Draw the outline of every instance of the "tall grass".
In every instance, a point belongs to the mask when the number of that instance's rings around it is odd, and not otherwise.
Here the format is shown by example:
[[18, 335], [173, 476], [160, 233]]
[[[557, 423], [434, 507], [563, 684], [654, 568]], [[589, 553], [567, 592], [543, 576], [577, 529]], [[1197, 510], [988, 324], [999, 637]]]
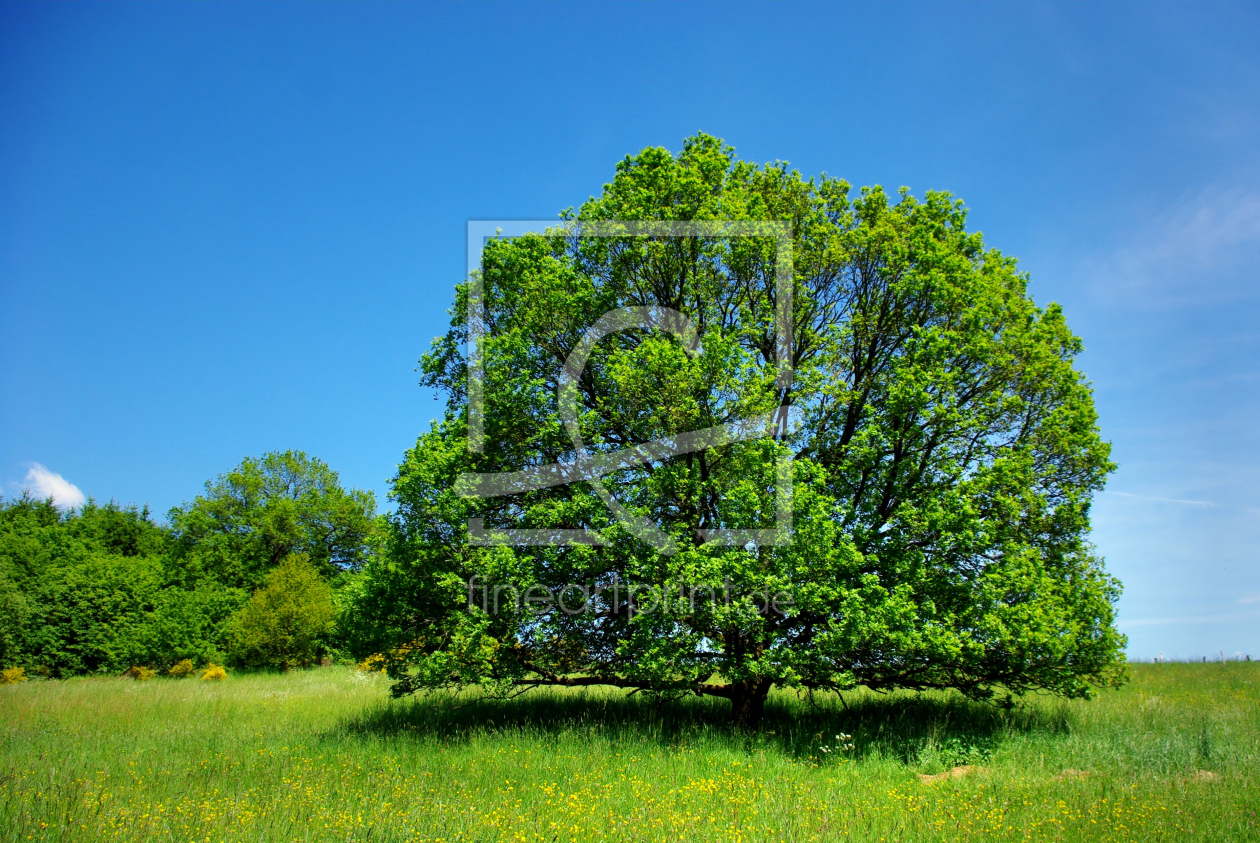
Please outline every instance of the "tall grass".
[[[810, 701], [784, 691], [774, 694], [763, 729], [753, 735], [731, 729], [725, 702], [694, 698], [662, 703], [613, 691], [538, 691], [508, 702], [479, 701], [474, 695], [389, 700], [384, 678], [337, 668], [273, 675], [235, 675], [225, 681], [91, 679], [0, 686], [0, 841], [53, 840], [303, 841], [520, 840], [1260, 840], [1260, 663], [1134, 665], [1131, 684], [1086, 703], [1034, 697], [1010, 712], [947, 694], [853, 694]], [[969, 764], [971, 774], [927, 784], [919, 777], [946, 771]]]

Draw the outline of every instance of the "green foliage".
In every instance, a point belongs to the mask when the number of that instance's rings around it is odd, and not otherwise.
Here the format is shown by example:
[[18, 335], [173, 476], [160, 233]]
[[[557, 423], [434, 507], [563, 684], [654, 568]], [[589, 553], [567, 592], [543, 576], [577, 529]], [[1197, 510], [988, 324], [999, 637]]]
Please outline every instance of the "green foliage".
[[144, 634], [146, 661], [153, 664], [168, 665], [188, 658], [199, 664], [224, 659], [233, 616], [248, 597], [244, 590], [221, 585], [212, 581], [202, 581], [196, 588], [186, 589], [176, 581], [161, 591], [153, 603], [153, 611], [149, 616]]
[[282, 559], [292, 553], [304, 553], [324, 578], [331, 578], [361, 566], [369, 552], [369, 544], [375, 525], [375, 501], [372, 492], [342, 488], [337, 473], [323, 462], [298, 451], [268, 452], [260, 458], [247, 458], [234, 469], [205, 484], [205, 493], [187, 504], [172, 509], [168, 515], [175, 542], [177, 561], [188, 584], [208, 577], [232, 587], [254, 591]]
[[[944, 192], [892, 200], [877, 186], [851, 196], [848, 183], [827, 177], [807, 180], [786, 165], [741, 163], [721, 141], [702, 135], [688, 140], [679, 156], [653, 148], [620, 162], [614, 180], [552, 233], [488, 242], [484, 252], [485, 453], [467, 449], [466, 324], [470, 284], [457, 287], [451, 329], [422, 360], [424, 383], [449, 395], [445, 416], [408, 451], [393, 484], [388, 557], [368, 563], [352, 633], [357, 654], [385, 653], [397, 693], [477, 682], [502, 692], [537, 684], [608, 684], [665, 694], [713, 694], [730, 698], [737, 718], [755, 720], [772, 685], [814, 690], [955, 688], [977, 699], [1040, 688], [1074, 698], [1120, 680], [1123, 640], [1112, 624], [1119, 587], [1088, 544], [1090, 500], [1113, 467], [1098, 431], [1091, 390], [1072, 362], [1081, 347], [1057, 305], [1037, 308], [1014, 261], [966, 230], [963, 204]], [[802, 423], [744, 442], [620, 470], [602, 481], [619, 503], [660, 527], [677, 551], [666, 556], [634, 537], [584, 482], [482, 501], [459, 496], [453, 487], [460, 472], [509, 472], [554, 461], [574, 449], [556, 400], [564, 363], [597, 318], [618, 307], [668, 307], [686, 314], [700, 338], [698, 354], [664, 331], [625, 331], [600, 342], [579, 379], [580, 434], [595, 454], [790, 407]], [[776, 381], [774, 244], [765, 238], [580, 238], [584, 220], [790, 220], [792, 229], [794, 331], [790, 388]], [[571, 582], [608, 589], [585, 615], [469, 606], [466, 585], [474, 575], [493, 585], [556, 590]], [[794, 534], [788, 546], [706, 543], [705, 530], [773, 528], [776, 458], [794, 457]], [[466, 540], [469, 517], [482, 518], [487, 528], [586, 529], [603, 537], [603, 546], [473, 547]], [[680, 583], [736, 596], [632, 616], [608, 594], [615, 584], [644, 584], [658, 601]], [[752, 594], [766, 590], [792, 596], [787, 614], [762, 613]]]
[[161, 589], [161, 569], [159, 561], [151, 557], [129, 557], [97, 553], [90, 553], [72, 562], [52, 567], [38, 590], [28, 640], [39, 661], [60, 676], [83, 673], [112, 672], [149, 661], [148, 622]]
[[0, 566], [0, 667], [17, 663], [21, 657], [24, 640], [24, 635], [29, 615], [29, 609], [26, 598], [8, 570]]
[[308, 665], [313, 662], [333, 625], [335, 614], [331, 588], [304, 554], [293, 554], [283, 559], [269, 575], [265, 586], [257, 591], [241, 609], [236, 622], [234, 653], [241, 662], [256, 666], [287, 668]]

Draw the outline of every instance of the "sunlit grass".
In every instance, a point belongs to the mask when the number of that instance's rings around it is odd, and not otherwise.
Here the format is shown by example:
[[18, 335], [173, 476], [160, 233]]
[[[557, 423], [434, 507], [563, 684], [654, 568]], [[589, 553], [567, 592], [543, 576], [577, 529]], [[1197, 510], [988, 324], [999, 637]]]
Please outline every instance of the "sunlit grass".
[[[384, 678], [337, 668], [205, 682], [195, 679], [33, 681], [0, 687], [0, 840], [342, 841], [349, 840], [1247, 840], [1260, 838], [1255, 812], [1260, 802], [1260, 664], [1134, 665], [1131, 684], [1088, 703], [1037, 699], [1010, 713], [945, 695], [877, 695], [866, 692], [809, 701], [778, 693], [761, 732], [750, 736], [727, 727], [725, 703], [696, 697], [662, 705], [610, 691], [536, 692], [508, 703], [478, 702], [469, 697], [389, 700]], [[970, 764], [971, 773], [926, 785], [919, 777]], [[844, 750], [838, 734], [852, 735], [853, 750]]]

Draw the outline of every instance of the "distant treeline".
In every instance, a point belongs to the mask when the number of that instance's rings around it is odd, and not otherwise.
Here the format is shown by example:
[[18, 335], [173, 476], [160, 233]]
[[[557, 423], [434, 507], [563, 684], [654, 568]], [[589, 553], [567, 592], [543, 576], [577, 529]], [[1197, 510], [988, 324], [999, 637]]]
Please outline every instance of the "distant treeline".
[[93, 502], [64, 512], [52, 501], [21, 497], [0, 500], [0, 668], [23, 667], [28, 675], [62, 677], [79, 674], [120, 673], [136, 665], [163, 671], [180, 662], [289, 667], [344, 655], [344, 636], [338, 624], [339, 608], [373, 550], [378, 530], [373, 494], [341, 487], [337, 474], [321, 461], [292, 450], [249, 460], [205, 485], [205, 493], [169, 512], [165, 524], [155, 521], [148, 509]]

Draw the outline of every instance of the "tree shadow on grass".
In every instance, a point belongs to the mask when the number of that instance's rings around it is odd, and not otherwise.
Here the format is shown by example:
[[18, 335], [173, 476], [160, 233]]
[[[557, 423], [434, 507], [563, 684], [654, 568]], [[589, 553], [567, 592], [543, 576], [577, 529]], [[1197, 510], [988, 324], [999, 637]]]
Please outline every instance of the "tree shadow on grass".
[[1071, 729], [1065, 707], [1033, 703], [1010, 710], [968, 700], [956, 693], [912, 693], [878, 694], [861, 689], [845, 695], [844, 702], [832, 694], [811, 700], [783, 690], [771, 695], [761, 727], [751, 733], [731, 725], [729, 702], [709, 697], [659, 700], [609, 689], [544, 689], [507, 700], [466, 695], [426, 695], [385, 702], [339, 725], [339, 735], [392, 740], [438, 740], [448, 745], [472, 742], [488, 736], [510, 737], [551, 744], [566, 737], [592, 738], [615, 744], [647, 744], [665, 748], [705, 744], [749, 751], [773, 749], [797, 760], [886, 757], [925, 769], [983, 762], [1009, 735], [1065, 733]]

